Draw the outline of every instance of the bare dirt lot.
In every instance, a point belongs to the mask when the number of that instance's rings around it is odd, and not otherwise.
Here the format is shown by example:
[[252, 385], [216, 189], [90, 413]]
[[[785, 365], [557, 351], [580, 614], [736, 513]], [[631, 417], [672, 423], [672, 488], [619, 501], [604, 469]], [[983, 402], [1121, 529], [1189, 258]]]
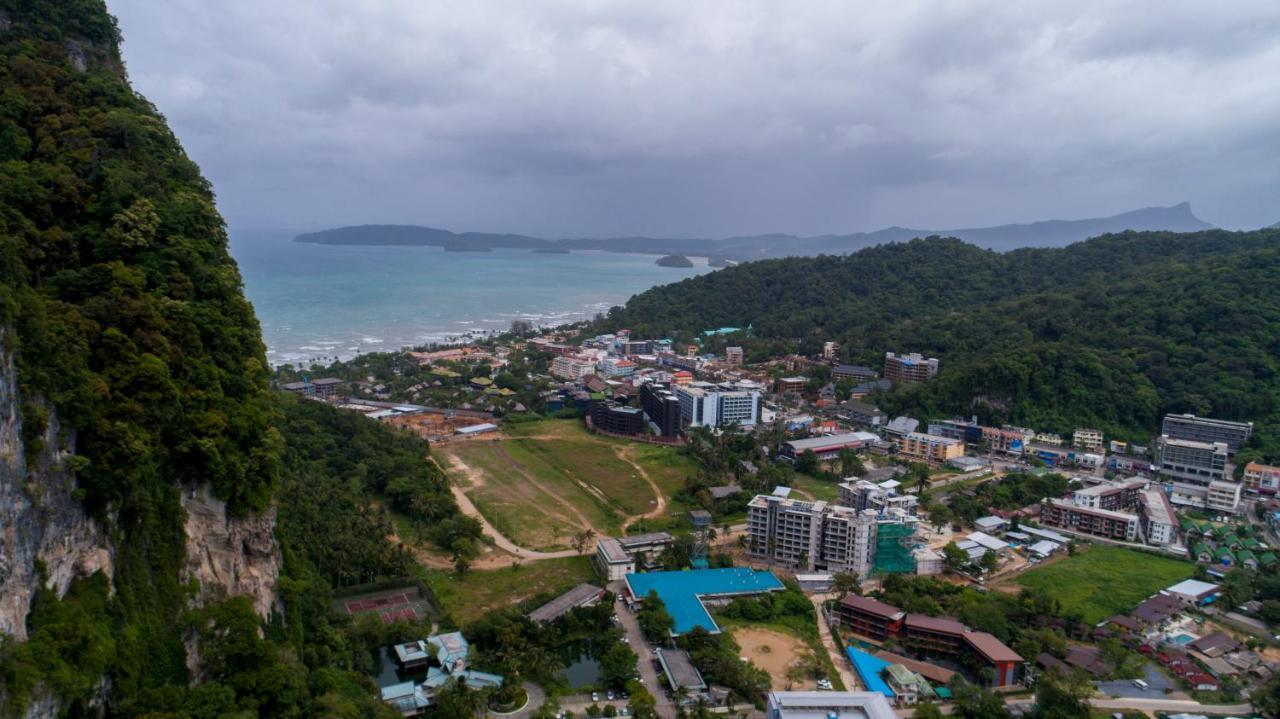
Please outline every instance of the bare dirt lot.
[[771, 629], [756, 627], [740, 627], [732, 630], [732, 635], [741, 648], [741, 654], [758, 667], [768, 672], [772, 676], [771, 686], [772, 690], [797, 690], [816, 689], [815, 680], [809, 679], [794, 683], [786, 677], [787, 668], [795, 661], [809, 651], [803, 642], [791, 636]]

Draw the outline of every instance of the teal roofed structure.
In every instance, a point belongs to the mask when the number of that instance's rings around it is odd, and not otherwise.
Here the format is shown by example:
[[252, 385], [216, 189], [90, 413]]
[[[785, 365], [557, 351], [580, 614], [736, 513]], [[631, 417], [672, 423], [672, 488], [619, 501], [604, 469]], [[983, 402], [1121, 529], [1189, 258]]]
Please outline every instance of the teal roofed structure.
[[674, 620], [673, 634], [679, 635], [700, 627], [711, 633], [720, 633], [719, 629], [704, 605], [703, 598], [729, 598], [784, 590], [784, 585], [772, 572], [741, 568], [699, 569], [688, 571], [672, 571], [626, 574], [625, 579], [630, 596], [642, 601], [652, 590], [660, 597]]

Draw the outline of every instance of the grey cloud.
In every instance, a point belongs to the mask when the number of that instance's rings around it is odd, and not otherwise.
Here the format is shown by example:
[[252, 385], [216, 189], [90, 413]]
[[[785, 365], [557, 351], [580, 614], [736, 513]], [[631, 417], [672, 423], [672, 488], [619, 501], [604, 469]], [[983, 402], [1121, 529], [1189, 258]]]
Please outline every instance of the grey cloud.
[[763, 232], [846, 232], [888, 225], [957, 226], [1107, 214], [1146, 205], [1190, 200], [1204, 219], [1227, 226], [1256, 226], [1279, 221], [1280, 6], [1270, 1], [1213, 6], [1198, 2], [963, 3], [729, 2], [721, 3], [473, 2], [257, 0], [113, 0], [126, 42], [125, 57], [135, 84], [157, 104], [216, 186], [224, 213], [237, 225], [312, 227], [360, 222], [416, 222], [463, 229], [565, 236], [652, 234], [713, 236]]

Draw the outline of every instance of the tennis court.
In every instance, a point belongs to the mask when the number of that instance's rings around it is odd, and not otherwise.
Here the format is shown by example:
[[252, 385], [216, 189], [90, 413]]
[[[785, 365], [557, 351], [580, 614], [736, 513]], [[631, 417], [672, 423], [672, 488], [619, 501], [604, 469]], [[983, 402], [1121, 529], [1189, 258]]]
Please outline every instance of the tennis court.
[[363, 614], [376, 614], [384, 624], [400, 621], [414, 622], [432, 615], [432, 607], [427, 598], [422, 595], [417, 586], [407, 586], [368, 592], [342, 598], [337, 602], [341, 611], [354, 617]]
[[674, 620], [674, 634], [682, 634], [700, 626], [712, 634], [721, 632], [704, 605], [704, 599], [712, 601], [782, 590], [784, 585], [772, 572], [741, 568], [728, 568], [627, 574], [625, 579], [631, 595], [641, 600], [653, 590], [660, 597]]

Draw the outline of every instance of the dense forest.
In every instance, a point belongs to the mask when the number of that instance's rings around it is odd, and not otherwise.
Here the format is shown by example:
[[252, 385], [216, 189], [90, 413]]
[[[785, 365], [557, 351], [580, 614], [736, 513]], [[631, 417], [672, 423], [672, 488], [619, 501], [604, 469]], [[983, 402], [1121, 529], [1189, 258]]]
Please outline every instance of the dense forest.
[[[379, 701], [369, 678], [377, 645], [428, 629], [352, 622], [330, 610], [333, 587], [405, 574], [408, 559], [388, 541], [391, 510], [422, 527], [425, 537], [451, 549], [476, 541], [478, 526], [458, 514], [442, 474], [425, 460], [426, 444], [366, 420], [269, 391], [264, 347], [208, 183], [153, 107], [130, 88], [119, 53], [119, 33], [102, 0], [3, 0], [0, 11], [0, 352], [15, 359], [28, 476], [10, 479], [38, 486], [45, 472], [70, 471], [77, 485], [73, 496], [104, 527], [113, 550], [114, 577], [98, 573], [72, 583], [65, 597], [43, 588], [32, 598], [25, 643], [0, 636], [0, 716], [18, 715], [40, 700], [40, 711], [117, 717], [324, 716], [397, 716]], [[285, 562], [278, 586], [282, 612], [264, 620], [245, 596], [199, 605], [181, 573], [186, 562], [182, 490], [209, 485], [232, 517], [255, 515], [278, 503], [278, 537]]]
[[1158, 232], [1110, 234], [1060, 249], [1028, 249], [998, 253], [939, 237], [877, 247], [842, 257], [797, 258], [749, 263], [650, 290], [611, 311], [601, 328], [629, 327], [645, 336], [693, 337], [700, 330], [722, 326], [751, 327], [751, 332], [703, 341], [703, 345], [743, 344], [751, 361], [791, 352], [816, 354], [825, 340], [840, 341], [847, 361], [880, 367], [885, 350], [924, 353], [942, 360], [937, 380], [878, 399], [888, 409], [924, 417], [976, 414], [986, 422], [1007, 421], [1065, 433], [1077, 426], [1094, 426], [1120, 438], [1149, 439], [1165, 412], [1184, 412], [1260, 423], [1256, 441], [1242, 456], [1280, 459], [1280, 272], [1280, 231], [1235, 233], [1217, 230], [1182, 234]]

